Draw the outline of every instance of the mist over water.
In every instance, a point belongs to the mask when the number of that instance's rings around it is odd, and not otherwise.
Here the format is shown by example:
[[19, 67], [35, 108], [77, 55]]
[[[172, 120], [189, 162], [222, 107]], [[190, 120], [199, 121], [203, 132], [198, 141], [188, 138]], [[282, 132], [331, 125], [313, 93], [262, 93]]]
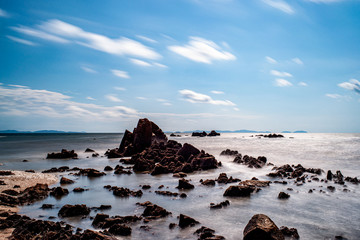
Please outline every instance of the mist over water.
[[[232, 162], [233, 158], [219, 155], [221, 151], [229, 148], [251, 156], [266, 156], [268, 161], [278, 166], [285, 164], [301, 164], [305, 167], [321, 168], [325, 171], [319, 178], [326, 178], [326, 170], [341, 170], [344, 176], [360, 177], [360, 134], [284, 134], [284, 139], [272, 139], [251, 137], [252, 134], [230, 133], [215, 137], [197, 138], [183, 135], [179, 138], [169, 138], [182, 143], [186, 142], [215, 156], [224, 165], [218, 169], [189, 174], [185, 179], [191, 179], [195, 189], [184, 192], [189, 196], [185, 199], [157, 195], [153, 192], [161, 185], [165, 186], [164, 190], [179, 192], [176, 188], [178, 181], [172, 174], [153, 176], [146, 174], [116, 175], [109, 171], [106, 176], [93, 179], [86, 177], [66, 176], [77, 181], [74, 185], [67, 185], [70, 194], [60, 199], [49, 197], [32, 205], [22, 207], [20, 212], [34, 218], [46, 219], [50, 216], [56, 216], [55, 221], [63, 220], [74, 226], [84, 228], [92, 228], [90, 219], [69, 218], [59, 219], [56, 214], [64, 204], [85, 204], [90, 207], [97, 207], [103, 204], [111, 204], [113, 209], [102, 212], [112, 215], [141, 215], [144, 209], [134, 203], [149, 201], [159, 205], [172, 212], [170, 217], [153, 221], [147, 224], [151, 228], [148, 232], [140, 229], [142, 222], [132, 225], [132, 235], [127, 239], [197, 239], [193, 232], [201, 225], [215, 229], [217, 234], [222, 235], [228, 239], [241, 239], [244, 228], [254, 214], [261, 213], [268, 215], [277, 225], [297, 228], [301, 239], [332, 239], [340, 235], [349, 239], [360, 239], [360, 193], [359, 186], [349, 183], [344, 186], [330, 183], [316, 182], [307, 182], [302, 186], [296, 186], [291, 179], [287, 185], [271, 183], [270, 187], [263, 188], [260, 192], [252, 194], [250, 198], [226, 198], [222, 196], [227, 187], [234, 184], [217, 184], [213, 187], [204, 186], [199, 183], [199, 179], [215, 179], [223, 171], [229, 176], [246, 180], [256, 176], [260, 180], [274, 180], [265, 175], [271, 171], [272, 166], [266, 166], [261, 169], [252, 169]], [[102, 170], [107, 165], [114, 167], [119, 164], [118, 159], [108, 159], [104, 157], [92, 158], [90, 153], [83, 153], [86, 148], [92, 148], [102, 156], [107, 149], [118, 147], [122, 134], [53, 134], [31, 135], [10, 135], [0, 138], [0, 168], [19, 170], [33, 169], [37, 171], [66, 165], [70, 167], [91, 168]], [[140, 189], [139, 185], [148, 184], [152, 186], [149, 190], [143, 190], [144, 195], [140, 198], [118, 198], [102, 187], [105, 185], [125, 187], [135, 190]], [[178, 221], [177, 217], [181, 212], [198, 220], [201, 224], [195, 227], [182, 230], [176, 229], [168, 230], [169, 223]], [[59, 151], [63, 148], [76, 151], [80, 158], [76, 160], [45, 160], [47, 152]], [[227, 199], [231, 202], [229, 207], [210, 211], [209, 205], [211, 202], [218, 203]], [[292, 195], [287, 201], [276, 198], [281, 190]], [[55, 204], [55, 208], [51, 210], [39, 209], [43, 203]], [[76, 186], [90, 189], [82, 193], [71, 192]], [[327, 191], [330, 184], [337, 189], [333, 192]], [[92, 209], [91, 217], [98, 213]], [[344, 188], [348, 188], [351, 192], [343, 192]], [[313, 193], [308, 193], [309, 189], [315, 189]], [[23, 158], [30, 162], [22, 162]], [[286, 190], [291, 187], [293, 191]], [[326, 193], [320, 193], [321, 189]]]

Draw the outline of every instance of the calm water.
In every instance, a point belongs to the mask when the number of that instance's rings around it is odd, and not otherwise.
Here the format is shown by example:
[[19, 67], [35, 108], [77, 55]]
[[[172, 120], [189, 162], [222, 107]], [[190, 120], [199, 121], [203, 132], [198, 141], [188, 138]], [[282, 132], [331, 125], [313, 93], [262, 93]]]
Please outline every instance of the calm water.
[[[51, 197], [30, 206], [23, 207], [20, 212], [34, 218], [47, 219], [48, 215], [57, 217], [57, 213], [64, 204], [84, 203], [91, 207], [107, 204], [112, 205], [112, 210], [103, 211], [110, 215], [140, 215], [144, 209], [135, 205], [136, 202], [143, 202], [148, 200], [165, 208], [173, 213], [170, 217], [147, 223], [151, 230], [147, 231], [139, 229], [143, 222], [132, 225], [133, 231], [131, 239], [197, 239], [193, 233], [197, 227], [180, 230], [176, 228], [172, 230], [167, 229], [170, 222], [178, 222], [176, 217], [181, 213], [194, 217], [202, 225], [215, 229], [217, 234], [223, 235], [228, 239], [242, 239], [242, 231], [253, 214], [263, 213], [269, 216], [279, 227], [284, 225], [297, 228], [302, 239], [334, 239], [335, 236], [340, 235], [348, 239], [360, 239], [360, 185], [346, 184], [350, 192], [343, 192], [344, 186], [315, 182], [307, 183], [302, 186], [297, 186], [291, 182], [287, 185], [273, 184], [248, 198], [223, 198], [223, 193], [229, 185], [218, 184], [214, 187], [207, 187], [200, 184], [199, 179], [214, 179], [222, 172], [244, 180], [256, 177], [262, 180], [272, 180], [265, 175], [272, 170], [270, 166], [259, 170], [232, 163], [232, 158], [219, 156], [221, 151], [228, 148], [253, 156], [265, 155], [268, 160], [276, 165], [301, 163], [304, 167], [314, 167], [332, 171], [341, 170], [345, 176], [360, 177], [360, 134], [285, 134], [285, 139], [258, 139], [251, 134], [231, 133], [212, 138], [195, 138], [184, 135], [174, 139], [182, 143], [187, 142], [212, 154], [223, 163], [223, 167], [215, 170], [188, 175], [187, 179], [191, 179], [196, 188], [186, 192], [188, 197], [184, 199], [161, 196], [154, 193], [159, 185], [165, 185], [169, 191], [177, 192], [177, 179], [171, 175], [153, 176], [145, 174], [117, 175], [110, 173], [103, 177], [95, 179], [70, 176], [77, 183], [67, 186], [71, 193], [59, 200]], [[40, 170], [67, 165], [68, 166], [89, 167], [101, 170], [107, 165], [114, 166], [119, 164], [118, 159], [108, 159], [104, 157], [92, 158], [90, 154], [83, 152], [88, 147], [94, 149], [101, 155], [109, 148], [117, 147], [122, 139], [122, 134], [30, 134], [25, 135], [7, 135], [0, 138], [0, 169], [11, 169], [22, 170], [29, 169]], [[102, 187], [107, 184], [127, 187], [131, 189], [140, 189], [139, 185], [150, 184], [152, 188], [144, 191], [142, 198], [118, 198]], [[79, 155], [79, 160], [45, 160], [47, 152], [59, 151], [63, 148], [74, 149]], [[92, 228], [90, 219], [67, 218], [66, 221], [74, 226], [85, 228]], [[231, 203], [228, 208], [216, 210], [209, 210], [210, 202], [217, 203], [229, 199]], [[288, 192], [291, 196], [288, 200], [278, 200], [277, 196], [280, 191]], [[54, 210], [40, 210], [42, 203], [50, 203], [56, 205]], [[77, 193], [70, 191], [76, 187], [88, 188], [89, 192]], [[336, 186], [335, 192], [327, 192], [328, 185]], [[310, 195], [308, 189], [317, 189]], [[94, 217], [97, 213], [93, 210], [90, 215]], [[327, 193], [319, 193], [321, 188]], [[287, 191], [290, 186], [294, 191]], [[22, 162], [23, 158], [30, 162]], [[325, 174], [320, 178], [326, 178]]]

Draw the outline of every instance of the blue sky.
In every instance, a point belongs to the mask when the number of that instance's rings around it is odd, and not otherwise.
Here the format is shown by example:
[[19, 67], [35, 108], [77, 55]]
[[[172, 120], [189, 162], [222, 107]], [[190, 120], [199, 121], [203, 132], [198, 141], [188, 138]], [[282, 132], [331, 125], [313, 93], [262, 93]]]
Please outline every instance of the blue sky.
[[140, 117], [147, 117], [167, 131], [203, 129], [207, 130], [216, 129], [228, 130], [245, 129], [278, 131], [289, 130], [306, 130], [312, 132], [360, 132], [360, 0], [257, 0], [251, 1], [229, 0], [195, 0], [67, 1], [33, 1], [0, 0], [0, 129], [36, 130], [45, 129], [97, 132], [119, 132], [127, 128], [132, 129]]

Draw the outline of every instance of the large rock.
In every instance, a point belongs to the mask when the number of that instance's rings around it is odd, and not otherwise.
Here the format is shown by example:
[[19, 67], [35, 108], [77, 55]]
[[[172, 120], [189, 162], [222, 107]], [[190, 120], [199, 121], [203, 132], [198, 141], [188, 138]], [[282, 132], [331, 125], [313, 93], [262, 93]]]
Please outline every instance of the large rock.
[[172, 212], [169, 212], [165, 209], [155, 204], [153, 204], [149, 202], [146, 207], [142, 215], [146, 217], [155, 218], [160, 218], [168, 216]]
[[74, 150], [69, 151], [65, 149], [62, 149], [61, 152], [53, 153], [55, 152], [51, 153], [48, 153], [47, 155], [47, 159], [60, 159], [73, 158], [77, 158], [78, 155], [74, 152]]
[[189, 182], [189, 181], [183, 178], [181, 178], [180, 180], [179, 178], [178, 186], [175, 188], [182, 189], [193, 189], [194, 187], [194, 185], [190, 183]]
[[60, 210], [58, 214], [61, 217], [67, 217], [80, 216], [84, 216], [89, 215], [90, 211], [90, 210], [87, 206], [83, 204], [79, 205], [80, 204], [74, 205], [65, 204]]
[[243, 239], [246, 240], [284, 240], [284, 236], [282, 233], [273, 221], [267, 216], [263, 214], [257, 214], [255, 215], [254, 215], [246, 226], [243, 233], [244, 237]]
[[184, 143], [183, 147], [177, 152], [177, 155], [182, 155], [186, 162], [188, 160], [191, 155], [195, 155], [194, 156], [199, 154], [200, 152], [199, 150], [192, 145], [187, 143]]
[[239, 186], [233, 185], [235, 186], [229, 186], [224, 193], [223, 196], [238, 197], [246, 197], [250, 196], [250, 194], [256, 189], [252, 186], [247, 186], [237, 185]]
[[179, 224], [178, 224], [180, 228], [185, 228], [191, 226], [195, 226], [193, 225], [198, 224], [200, 223], [196, 220], [186, 215], [180, 214], [179, 220]]

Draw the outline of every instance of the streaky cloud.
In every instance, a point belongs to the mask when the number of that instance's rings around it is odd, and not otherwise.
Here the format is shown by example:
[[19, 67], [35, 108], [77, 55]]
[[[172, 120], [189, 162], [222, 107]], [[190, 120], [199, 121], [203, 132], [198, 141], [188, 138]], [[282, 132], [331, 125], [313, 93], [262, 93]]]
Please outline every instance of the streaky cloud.
[[284, 79], [276, 79], [275, 81], [275, 85], [279, 87], [288, 87], [293, 85], [292, 83]]
[[263, 0], [264, 3], [268, 5], [285, 13], [290, 14], [294, 14], [295, 12], [293, 8], [286, 2], [282, 0]]
[[113, 74], [114, 75], [118, 77], [128, 79], [130, 78], [129, 74], [125, 71], [114, 69], [111, 70], [111, 71]]
[[13, 36], [7, 35], [6, 37], [11, 40], [15, 42], [30, 46], [36, 46], [37, 44], [31, 41], [19, 38]]
[[276, 64], [277, 62], [275, 59], [268, 56], [265, 57], [265, 58], [268, 63], [272, 64]]
[[354, 91], [358, 94], [360, 94], [360, 82], [356, 79], [351, 79], [347, 82], [343, 82], [337, 85], [340, 87], [345, 89]]
[[11, 27], [11, 29], [17, 32], [30, 36], [35, 37], [46, 40], [59, 43], [69, 43], [70, 41], [66, 39], [56, 36], [52, 34], [47, 33], [36, 29], [29, 28], [29, 27], [20, 26], [18, 27]]
[[281, 72], [276, 70], [272, 70], [271, 69], [270, 74], [277, 77], [292, 77], [292, 74], [291, 74], [287, 72]]
[[210, 96], [192, 91], [193, 90], [184, 89], [182, 90], [179, 91], [179, 92], [186, 101], [193, 103], [203, 103], [215, 105], [231, 106], [235, 106], [237, 105], [228, 100], [215, 100], [210, 97]]

